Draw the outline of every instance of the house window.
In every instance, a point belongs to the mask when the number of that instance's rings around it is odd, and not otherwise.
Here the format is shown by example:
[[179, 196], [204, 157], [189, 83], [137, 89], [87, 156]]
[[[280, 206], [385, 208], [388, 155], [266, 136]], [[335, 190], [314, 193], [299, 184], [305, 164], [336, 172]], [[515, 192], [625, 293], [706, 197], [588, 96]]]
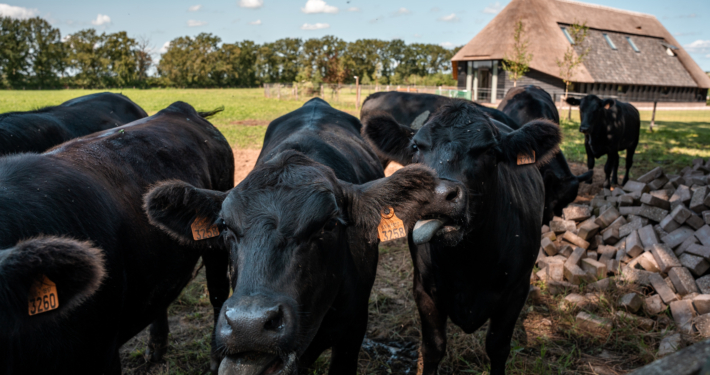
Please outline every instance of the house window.
[[570, 44], [574, 45], [575, 43], [574, 41], [567, 30], [567, 28], [565, 27], [561, 27], [561, 29], [563, 33], [567, 39], [570, 43]]
[[629, 88], [629, 86], [627, 85], [618, 85], [617, 90], [618, 93], [621, 93], [626, 94], [628, 92]]
[[626, 36], [628, 37], [625, 37], [629, 44], [635, 52], [639, 53], [640, 51], [631, 38], [632, 37]]
[[603, 33], [603, 36], [606, 41], [612, 50], [617, 50], [617, 48], [608, 35], [609, 34]]

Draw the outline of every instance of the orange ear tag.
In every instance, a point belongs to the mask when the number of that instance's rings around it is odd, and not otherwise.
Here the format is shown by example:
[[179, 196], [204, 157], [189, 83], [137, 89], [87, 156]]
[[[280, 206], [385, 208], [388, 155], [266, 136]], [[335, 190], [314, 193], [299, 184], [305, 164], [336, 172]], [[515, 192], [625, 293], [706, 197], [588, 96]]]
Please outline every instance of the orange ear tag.
[[404, 226], [403, 221], [396, 216], [393, 207], [386, 207], [381, 212], [381, 221], [378, 227], [378, 239], [383, 242], [385, 242], [401, 238], [406, 237], [406, 230]]
[[41, 279], [36, 281], [31, 287], [28, 295], [29, 309], [28, 311], [30, 316], [56, 309], [59, 307], [57, 290], [56, 288], [56, 284], [43, 275]]
[[193, 239], [197, 241], [215, 237], [219, 236], [220, 232], [217, 226], [210, 223], [208, 219], [200, 217], [197, 217], [194, 221], [191, 226], [192, 231]]
[[528, 155], [524, 154], [518, 154], [517, 159], [517, 165], [523, 165], [532, 164], [536, 162], [535, 153], [534, 149], [533, 151], [532, 149], [532, 158]]

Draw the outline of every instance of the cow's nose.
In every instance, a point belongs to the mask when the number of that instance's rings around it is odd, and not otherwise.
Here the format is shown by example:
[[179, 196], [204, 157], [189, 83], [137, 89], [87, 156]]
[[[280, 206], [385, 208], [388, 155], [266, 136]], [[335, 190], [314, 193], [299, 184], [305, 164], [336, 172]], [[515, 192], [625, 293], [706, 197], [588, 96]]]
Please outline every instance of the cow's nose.
[[465, 189], [461, 183], [442, 179], [437, 186], [436, 191], [438, 197], [456, 211], [465, 209], [466, 201]]
[[231, 337], [226, 338], [238, 352], [249, 351], [270, 351], [287, 343], [295, 330], [294, 314], [288, 304], [275, 302], [250, 299], [250, 301], [241, 301], [236, 306], [225, 308], [224, 319], [231, 329], [224, 332]]

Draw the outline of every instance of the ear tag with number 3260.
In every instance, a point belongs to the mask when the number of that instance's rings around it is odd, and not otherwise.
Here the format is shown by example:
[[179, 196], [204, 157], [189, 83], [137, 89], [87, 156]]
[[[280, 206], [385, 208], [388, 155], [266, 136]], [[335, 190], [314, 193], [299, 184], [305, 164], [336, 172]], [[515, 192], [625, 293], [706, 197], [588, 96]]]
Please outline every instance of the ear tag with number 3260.
[[31, 286], [28, 295], [29, 310], [28, 311], [30, 316], [50, 311], [58, 308], [59, 306], [56, 284], [44, 275]]
[[406, 231], [402, 220], [397, 217], [393, 208], [391, 207], [386, 207], [381, 212], [381, 220], [378, 226], [378, 237], [380, 241], [385, 242], [401, 238], [406, 237]]
[[193, 239], [197, 241], [219, 236], [220, 232], [216, 225], [212, 225], [210, 221], [206, 218], [201, 217], [197, 217], [191, 225]]

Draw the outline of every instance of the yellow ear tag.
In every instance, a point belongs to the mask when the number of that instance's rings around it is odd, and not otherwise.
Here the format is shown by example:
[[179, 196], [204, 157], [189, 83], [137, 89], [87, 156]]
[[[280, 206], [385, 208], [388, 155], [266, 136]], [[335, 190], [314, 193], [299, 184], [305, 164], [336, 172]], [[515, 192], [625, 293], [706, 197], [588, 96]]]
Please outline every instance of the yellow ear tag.
[[404, 226], [403, 221], [396, 216], [393, 207], [386, 207], [381, 212], [381, 221], [378, 227], [378, 239], [383, 242], [385, 242], [401, 238], [406, 237], [406, 230]]
[[518, 154], [517, 159], [517, 165], [523, 165], [532, 164], [536, 162], [535, 153], [534, 149], [533, 151], [532, 149], [532, 158], [528, 155], [524, 154]]
[[41, 279], [37, 280], [31, 287], [28, 295], [29, 309], [28, 311], [30, 316], [56, 309], [59, 307], [58, 296], [56, 286], [56, 284], [43, 275]]
[[208, 219], [200, 217], [197, 217], [194, 221], [191, 226], [192, 231], [193, 239], [197, 241], [215, 237], [219, 236], [220, 232], [217, 226], [210, 223]]

